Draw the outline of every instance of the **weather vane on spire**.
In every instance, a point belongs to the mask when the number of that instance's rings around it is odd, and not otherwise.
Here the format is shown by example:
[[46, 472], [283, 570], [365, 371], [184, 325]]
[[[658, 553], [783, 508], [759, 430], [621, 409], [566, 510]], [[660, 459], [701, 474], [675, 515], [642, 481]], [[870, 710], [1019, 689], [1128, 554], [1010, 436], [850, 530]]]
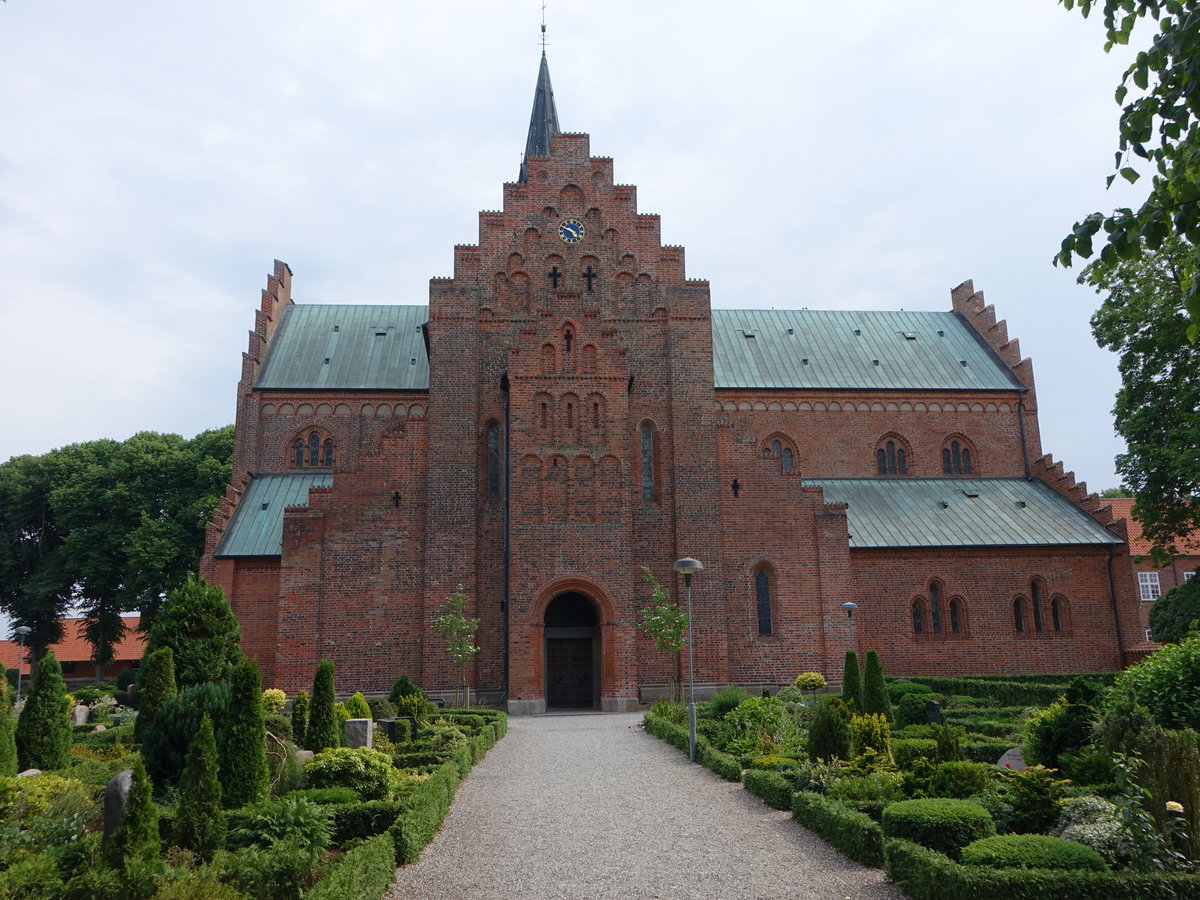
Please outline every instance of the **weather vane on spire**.
[[545, 13], [547, 4], [543, 1], [542, 6], [541, 39], [543, 54], [545, 53], [546, 43], [546, 30]]

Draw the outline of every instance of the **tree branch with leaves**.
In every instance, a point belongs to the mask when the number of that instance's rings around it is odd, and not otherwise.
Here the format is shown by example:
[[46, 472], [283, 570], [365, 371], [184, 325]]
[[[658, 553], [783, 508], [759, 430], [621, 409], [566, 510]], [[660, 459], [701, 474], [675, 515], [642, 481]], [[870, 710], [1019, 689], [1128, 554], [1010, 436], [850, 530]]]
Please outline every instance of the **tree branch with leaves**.
[[473, 641], [480, 622], [480, 618], [467, 618], [466, 613], [471, 599], [460, 583], [454, 592], [447, 597], [438, 616], [432, 621], [432, 629], [446, 640], [448, 656], [453, 664], [461, 669], [461, 683], [465, 706], [469, 707], [470, 703], [466, 664], [479, 652], [479, 648]]
[[649, 568], [642, 567], [643, 580], [651, 586], [651, 606], [641, 609], [637, 623], [642, 630], [655, 641], [658, 650], [671, 654], [674, 664], [674, 678], [671, 684], [671, 700], [678, 701], [680, 693], [681, 671], [681, 655], [688, 624], [688, 614], [679, 604], [671, 600], [669, 592], [661, 586]]

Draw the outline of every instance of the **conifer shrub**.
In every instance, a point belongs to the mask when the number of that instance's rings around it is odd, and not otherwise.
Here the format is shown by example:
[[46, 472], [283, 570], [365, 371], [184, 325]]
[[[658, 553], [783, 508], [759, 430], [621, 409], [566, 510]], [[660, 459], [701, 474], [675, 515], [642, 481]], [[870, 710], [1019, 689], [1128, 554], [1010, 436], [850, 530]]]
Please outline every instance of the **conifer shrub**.
[[862, 712], [870, 714], [880, 714], [890, 719], [893, 715], [885, 684], [882, 663], [878, 652], [872, 649], [867, 652], [862, 690]]
[[239, 627], [222, 589], [190, 573], [184, 585], [169, 592], [155, 616], [147, 643], [147, 653], [166, 647], [173, 649], [176, 681], [180, 688], [211, 682], [219, 682], [227, 679], [233, 667], [241, 658]]
[[103, 845], [103, 858], [110, 867], [118, 870], [127, 869], [130, 861], [156, 861], [161, 851], [161, 845], [158, 826], [158, 810], [152, 798], [152, 784], [140, 757], [134, 757], [132, 782], [121, 822], [107, 837]]
[[372, 718], [371, 711], [369, 706], [364, 696], [361, 692], [355, 692], [346, 703], [346, 708], [349, 718]]
[[903, 727], [911, 725], [924, 725], [926, 721], [926, 709], [929, 702], [933, 697], [933, 693], [924, 693], [910, 692], [902, 695], [894, 702], [895, 722], [898, 727]]
[[883, 810], [882, 823], [884, 837], [908, 840], [944, 854], [954, 860], [958, 860], [962, 848], [978, 839], [995, 834], [994, 822], [987, 810], [978, 804], [964, 800], [939, 798], [906, 800], [891, 804]]
[[291, 719], [293, 734], [293, 739], [298, 746], [305, 746], [309, 709], [309, 695], [307, 691], [301, 689], [293, 701]]
[[893, 741], [892, 747], [894, 760], [899, 768], [908, 769], [915, 758], [923, 758], [932, 761], [937, 759], [937, 741], [932, 739], [902, 738]]
[[334, 668], [333, 663], [323, 659], [318, 665], [315, 675], [304, 743], [305, 748], [316, 752], [339, 745], [339, 726], [334, 707], [335, 699]]
[[177, 694], [177, 688], [174, 665], [174, 654], [169, 646], [145, 653], [141, 668], [142, 688], [140, 695], [137, 717], [134, 722], [134, 736], [136, 741], [141, 742], [153, 722], [158, 709], [169, 697]]
[[306, 900], [373, 900], [383, 895], [395, 877], [395, 846], [391, 835], [386, 832], [361, 843], [351, 850], [333, 867], [322, 875], [319, 881], [304, 895]]
[[137, 682], [138, 672], [132, 668], [125, 668], [118, 673], [115, 680], [115, 686], [118, 692], [128, 692], [129, 686]]
[[25, 699], [25, 706], [14, 727], [19, 770], [34, 768], [48, 770], [65, 768], [69, 764], [72, 735], [70, 716], [70, 703], [60, 665], [52, 651], [47, 650], [38, 662], [33, 683]]
[[394, 684], [388, 698], [393, 705], [399, 707], [399, 701], [401, 697], [415, 696], [423, 699], [427, 699], [425, 692], [418, 686], [405, 674], [401, 674], [397, 679]]
[[961, 727], [947, 725], [931, 725], [937, 747], [937, 762], [944, 762], [960, 761], [966, 758], [963, 750], [961, 741], [965, 733]]
[[857, 757], [869, 750], [874, 750], [881, 756], [892, 762], [891, 731], [887, 717], [880, 712], [851, 716], [849, 725], [850, 737], [850, 752], [851, 758]]
[[853, 704], [854, 710], [861, 710], [863, 699], [862, 677], [858, 661], [857, 653], [853, 650], [847, 650], [845, 656], [843, 678], [842, 699], [848, 704]]
[[277, 688], [270, 688], [263, 691], [262, 696], [262, 702], [264, 713], [268, 715], [275, 714], [281, 714], [284, 710], [286, 703], [286, 696], [285, 692]]
[[230, 687], [227, 683], [203, 684], [184, 689], [164, 702], [157, 711], [153, 725], [147, 730], [142, 743], [141, 751], [148, 772], [157, 791], [163, 792], [176, 785], [186, 762], [187, 752], [205, 714], [209, 715], [219, 741], [231, 702]]
[[738, 685], [727, 685], [716, 692], [709, 702], [710, 717], [717, 720], [722, 720], [743, 702], [749, 698], [749, 694]]
[[6, 680], [0, 678], [0, 776], [12, 776], [18, 772], [18, 763], [15, 736], [16, 721], [12, 713], [12, 696]]
[[982, 838], [962, 848], [961, 860], [964, 865], [986, 866], [996, 868], [1024, 868], [1103, 871], [1108, 868], [1102, 856], [1091, 848], [1077, 842], [1039, 834], [1005, 834]]
[[305, 785], [315, 788], [346, 787], [353, 789], [364, 800], [389, 800], [396, 781], [396, 772], [388, 755], [370, 748], [334, 748], [326, 749], [309, 760], [304, 768]]
[[422, 695], [404, 695], [394, 702], [398, 716], [412, 717], [418, 724], [424, 724], [437, 708]]
[[931, 787], [933, 796], [964, 799], [982, 793], [991, 785], [996, 772], [995, 767], [987, 764], [963, 761], [952, 761], [939, 763]]
[[839, 700], [828, 697], [818, 704], [815, 715], [808, 729], [808, 752], [810, 761], [848, 759], [850, 750], [849, 717], [845, 705]]
[[397, 714], [396, 708], [388, 698], [372, 697], [367, 700], [371, 718], [378, 720], [395, 718]]
[[269, 785], [266, 755], [266, 731], [262, 704], [259, 672], [255, 664], [247, 661], [237, 664], [233, 669], [230, 680], [230, 702], [228, 715], [222, 726], [220, 741], [220, 766], [224, 805], [228, 808], [235, 808], [267, 799]]
[[189, 749], [187, 760], [180, 781], [180, 796], [175, 815], [175, 841], [178, 846], [193, 851], [201, 860], [210, 861], [215, 852], [224, 846], [227, 825], [223, 808], [217, 747], [211, 720], [208, 715], [203, 715], [199, 729]]

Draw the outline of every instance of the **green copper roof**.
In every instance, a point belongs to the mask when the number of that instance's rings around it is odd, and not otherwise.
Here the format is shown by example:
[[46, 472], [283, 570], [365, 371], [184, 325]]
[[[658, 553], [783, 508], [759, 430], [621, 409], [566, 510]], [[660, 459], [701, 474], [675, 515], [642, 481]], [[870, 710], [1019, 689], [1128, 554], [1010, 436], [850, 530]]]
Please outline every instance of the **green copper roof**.
[[301, 304], [286, 307], [263, 368], [255, 387], [259, 389], [368, 389], [425, 390], [428, 386], [428, 363], [421, 327], [427, 319], [427, 306]]
[[712, 310], [715, 388], [783, 388], [921, 390], [1019, 390], [1023, 386], [968, 324], [953, 312], [797, 310]]
[[[712, 310], [715, 387], [756, 389], [1021, 390], [1020, 382], [963, 319], [951, 312], [791, 310]], [[420, 326], [429, 318], [427, 306], [302, 304], [287, 306], [257, 384], [257, 389], [360, 389], [427, 390], [428, 361]]]
[[333, 484], [333, 474], [262, 475], [254, 477], [241, 500], [214, 556], [219, 557], [280, 556], [282, 551], [283, 523], [284, 510], [288, 507], [308, 506], [308, 490], [313, 487], [324, 487]]
[[880, 478], [876, 479], [805, 479], [805, 484], [823, 488], [825, 503], [846, 503], [851, 548], [1074, 545], [1120, 544], [1119, 538], [1040, 480], [1017, 478], [986, 479], [954, 478], [940, 479]]

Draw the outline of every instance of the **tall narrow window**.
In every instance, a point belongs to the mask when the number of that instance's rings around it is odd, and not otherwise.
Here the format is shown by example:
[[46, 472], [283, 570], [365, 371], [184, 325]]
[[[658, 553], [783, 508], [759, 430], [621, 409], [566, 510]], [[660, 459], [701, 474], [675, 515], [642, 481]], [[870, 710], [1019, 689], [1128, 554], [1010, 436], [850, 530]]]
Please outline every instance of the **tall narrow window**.
[[309, 436], [309, 465], [314, 466], [319, 465], [320, 449], [320, 436], [315, 432]]
[[594, 402], [592, 406], [593, 418], [593, 429], [599, 430], [601, 426], [600, 411], [600, 405], [598, 402]]
[[972, 470], [970, 449], [963, 443], [956, 439], [950, 442], [942, 451], [943, 474], [971, 474]]
[[755, 573], [754, 579], [758, 627], [758, 634], [767, 635], [772, 634], [771, 597], [771, 591], [770, 576], [766, 568], [759, 568]]
[[500, 430], [498, 425], [492, 423], [487, 432], [487, 491], [489, 497], [495, 498], [500, 496]]
[[566, 426], [569, 430], [574, 428], [574, 407], [573, 403], [569, 402], [566, 405]]
[[305, 445], [302, 440], [297, 440], [294, 445], [294, 465], [299, 466], [304, 466]]
[[1031, 604], [1033, 623], [1036, 632], [1040, 632], [1044, 631], [1041, 602], [1041, 594], [1040, 583], [1036, 580], [1031, 583]]
[[782, 468], [784, 472], [789, 472], [793, 471], [794, 465], [793, 451], [789, 448], [783, 448], [783, 455]]
[[884, 475], [888, 474], [887, 469], [887, 464], [885, 450], [882, 448], [876, 451], [877, 469], [878, 474]]
[[924, 633], [924, 620], [921, 602], [919, 600], [913, 602], [911, 610], [912, 616], [913, 629], [914, 633], [919, 634]]
[[782, 446], [780, 440], [774, 440], [771, 445], [772, 454], [776, 459], [780, 459], [782, 456]]
[[942, 633], [942, 625], [940, 597], [941, 585], [937, 582], [931, 582], [929, 587], [930, 595], [930, 617], [931, 631], [936, 634]]
[[876, 451], [877, 472], [881, 475], [905, 475], [907, 471], [906, 451], [893, 440], [889, 440]]
[[324, 467], [332, 468], [334, 461], [334, 442], [330, 439], [325, 439], [323, 446], [323, 459], [322, 463]]
[[962, 470], [962, 474], [972, 474], [971, 457], [970, 449], [963, 447], [961, 452]]
[[548, 426], [548, 405], [546, 402], [542, 402], [540, 406], [540, 427], [545, 430]]
[[1016, 598], [1013, 602], [1013, 609], [1014, 627], [1017, 632], [1024, 632], [1024, 619], [1023, 606], [1021, 598]]
[[641, 466], [641, 486], [643, 499], [651, 501], [655, 500], [654, 457], [654, 437], [653, 428], [650, 423], [643, 423], [639, 427]]
[[961, 618], [960, 603], [958, 598], [950, 599], [949, 606], [950, 630], [952, 634], [957, 634], [961, 633]]
[[565, 352], [568, 353], [572, 352], [573, 339], [573, 335], [572, 331], [568, 330], [565, 333]]
[[1051, 600], [1051, 611], [1053, 628], [1055, 632], [1059, 632], [1063, 631], [1062, 604], [1060, 598], [1056, 597]]

